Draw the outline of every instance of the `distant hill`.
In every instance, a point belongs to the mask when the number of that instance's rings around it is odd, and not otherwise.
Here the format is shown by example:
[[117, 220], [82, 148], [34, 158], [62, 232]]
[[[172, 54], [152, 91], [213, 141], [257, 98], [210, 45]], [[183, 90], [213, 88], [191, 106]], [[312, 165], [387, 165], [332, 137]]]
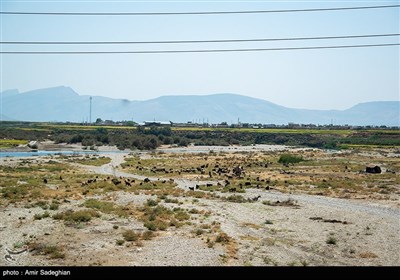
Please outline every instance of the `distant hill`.
[[[225, 94], [199, 95], [165, 96], [144, 101], [131, 101], [124, 99], [115, 99], [93, 95], [92, 106], [92, 119], [93, 123], [98, 117], [104, 120], [133, 120], [139, 122], [150, 120], [155, 120], [179, 122], [184, 122], [196, 120], [200, 121], [207, 120], [211, 123], [219, 123], [225, 121], [229, 123], [236, 123], [239, 117], [241, 122], [271, 124], [286, 124], [290, 122], [297, 123], [330, 124], [333, 119], [334, 124], [400, 126], [400, 101], [381, 101], [362, 103], [356, 105], [346, 110], [312, 110], [288, 108], [260, 99], [253, 98], [241, 95], [224, 93]], [[10, 120], [37, 121], [63, 121], [80, 122], [89, 120], [89, 95], [80, 95], [70, 88], [62, 86], [52, 88], [40, 89], [19, 94], [18, 90], [9, 90], [2, 93], [3, 116]]]

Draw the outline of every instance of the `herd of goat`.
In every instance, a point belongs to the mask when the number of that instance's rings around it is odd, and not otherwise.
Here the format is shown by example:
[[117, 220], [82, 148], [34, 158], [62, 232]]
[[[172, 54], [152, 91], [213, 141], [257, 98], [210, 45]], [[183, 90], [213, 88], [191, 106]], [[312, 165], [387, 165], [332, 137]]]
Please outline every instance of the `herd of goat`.
[[[252, 187], [251, 181], [247, 181], [243, 183], [239, 183], [237, 186], [231, 187], [231, 181], [227, 180], [234, 177], [240, 179], [244, 179], [244, 175], [245, 173], [243, 167], [239, 166], [235, 166], [231, 171], [226, 168], [222, 168], [216, 167], [215, 171], [219, 174], [224, 173], [228, 179], [216, 183], [216, 187], [217, 186], [223, 188], [228, 188], [227, 191], [232, 192], [236, 192], [238, 191], [237, 187], [242, 191], [243, 187]], [[99, 182], [110, 182], [116, 186], [121, 184], [130, 187], [135, 183], [135, 179], [131, 178], [119, 177], [113, 177], [109, 176], [102, 179], [97, 176], [80, 183], [83, 188], [91, 184]], [[263, 183], [263, 187], [267, 190], [273, 189], [267, 184], [271, 181], [257, 177], [256, 179], [257, 183], [253, 187], [260, 188]], [[145, 182], [156, 186], [156, 181], [151, 181], [148, 177], [138, 184], [142, 186]], [[193, 191], [201, 189], [201, 185], [197, 184], [194, 186], [186, 186], [191, 191]], [[166, 179], [162, 180], [158, 179], [156, 180], [164, 184], [168, 182], [170, 183], [174, 183], [174, 179]], [[203, 186], [208, 187], [213, 187], [215, 184], [211, 183], [207, 183]], [[253, 201], [257, 201], [259, 197], [254, 197], [256, 198], [250, 199]], [[49, 181], [45, 178], [43, 180], [46, 185]], [[199, 168], [206, 168], [209, 166], [205, 165]], [[60, 181], [62, 178], [60, 175]]]

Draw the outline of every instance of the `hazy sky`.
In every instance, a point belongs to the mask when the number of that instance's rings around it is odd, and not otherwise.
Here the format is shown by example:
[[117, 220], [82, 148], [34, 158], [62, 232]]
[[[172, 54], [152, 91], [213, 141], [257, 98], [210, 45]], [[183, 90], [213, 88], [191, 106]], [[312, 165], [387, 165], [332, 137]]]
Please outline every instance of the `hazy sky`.
[[[18, 89], [22, 92], [35, 89], [62, 85], [71, 87], [80, 94], [98, 95], [133, 100], [144, 100], [164, 95], [235, 93], [264, 99], [288, 107], [316, 109], [345, 109], [360, 102], [383, 100], [399, 100], [399, 46], [389, 47], [342, 49], [229, 53], [148, 54], [79, 55], [1, 55], [1, 90]], [[130, 41], [235, 39], [330, 36], [399, 33], [399, 8], [381, 9], [303, 13], [245, 14], [237, 15], [123, 16], [94, 17], [82, 16], [37, 16], [3, 15], [1, 19], [1, 41]], [[1, 1], [1, 10], [6, 11], [89, 12], [158, 12], [264, 10], [365, 6], [399, 4], [400, 1], [80, 1]], [[167, 45], [64, 46], [0, 45], [3, 51], [85, 50], [140, 50], [262, 48], [357, 44], [398, 43], [399, 37], [329, 40], [292, 42], [267, 42]]]

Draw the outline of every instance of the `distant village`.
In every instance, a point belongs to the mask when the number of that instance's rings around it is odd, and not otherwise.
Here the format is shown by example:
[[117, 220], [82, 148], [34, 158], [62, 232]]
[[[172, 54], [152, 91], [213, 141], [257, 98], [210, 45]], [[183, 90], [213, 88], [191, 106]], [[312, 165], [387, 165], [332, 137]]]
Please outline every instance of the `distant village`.
[[[145, 121], [141, 123], [137, 123], [133, 121], [124, 121], [102, 120], [98, 118], [95, 123], [90, 124], [93, 125], [121, 126], [134, 126], [157, 127], [166, 127], [207, 128], [243, 128], [260, 129], [264, 128], [287, 129], [336, 129], [341, 130], [374, 129], [399, 129], [400, 127], [396, 126], [384, 126], [386, 125], [376, 126], [369, 125], [365, 126], [357, 126], [345, 124], [346, 125], [326, 124], [322, 125], [316, 124], [302, 124], [289, 122], [288, 124], [272, 124], [250, 123], [244, 123], [240, 122], [229, 124], [226, 122], [217, 123], [199, 122], [195, 122], [189, 121], [185, 123], [181, 123], [169, 121]], [[89, 125], [89, 123], [80, 123], [83, 125]]]

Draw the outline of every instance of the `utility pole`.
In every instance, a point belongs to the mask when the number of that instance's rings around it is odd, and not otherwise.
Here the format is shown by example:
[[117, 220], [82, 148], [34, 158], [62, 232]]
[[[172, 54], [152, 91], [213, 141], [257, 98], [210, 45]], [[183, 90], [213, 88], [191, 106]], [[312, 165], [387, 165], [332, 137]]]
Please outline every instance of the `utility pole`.
[[92, 98], [90, 95], [90, 105], [89, 120], [89, 124], [91, 124], [91, 120], [92, 110]]

